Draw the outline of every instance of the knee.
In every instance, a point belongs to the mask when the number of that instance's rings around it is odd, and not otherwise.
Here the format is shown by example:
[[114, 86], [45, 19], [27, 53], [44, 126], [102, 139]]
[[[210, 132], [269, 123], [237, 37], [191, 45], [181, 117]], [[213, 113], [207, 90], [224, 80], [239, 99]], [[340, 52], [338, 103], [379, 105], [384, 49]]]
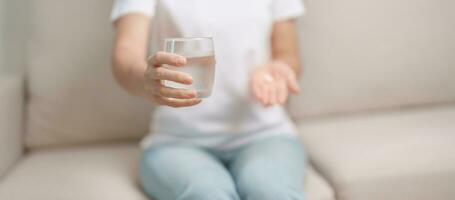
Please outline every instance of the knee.
[[213, 199], [220, 200], [240, 200], [240, 199], [237, 194], [235, 187], [231, 186], [215, 184], [210, 184], [192, 183], [185, 187], [182, 191], [176, 198], [178, 200], [215, 200]]
[[256, 184], [239, 187], [239, 192], [243, 200], [278, 200], [276, 199], [283, 200], [304, 200], [304, 194], [302, 188], [295, 188], [291, 186], [280, 185], [280, 182], [265, 184], [264, 183], [260, 184]]

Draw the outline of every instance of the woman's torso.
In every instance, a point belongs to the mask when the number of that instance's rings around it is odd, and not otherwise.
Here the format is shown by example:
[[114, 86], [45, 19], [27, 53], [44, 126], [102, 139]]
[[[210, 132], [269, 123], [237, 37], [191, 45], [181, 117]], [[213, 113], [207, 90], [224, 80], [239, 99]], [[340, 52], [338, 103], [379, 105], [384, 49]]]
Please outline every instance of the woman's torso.
[[271, 10], [272, 0], [157, 0], [156, 13], [152, 21], [151, 52], [162, 50], [164, 39], [172, 37], [213, 37], [214, 41], [216, 62], [215, 79], [212, 94], [209, 98], [205, 99], [198, 105], [192, 107], [182, 108], [158, 107], [153, 116], [153, 123], [150, 130], [156, 135], [172, 135], [176, 137], [186, 137], [206, 135], [236, 135], [266, 132], [270, 131], [283, 132], [294, 132], [294, 128], [281, 106], [277, 106], [266, 108], [256, 101], [251, 94], [249, 86], [249, 73], [256, 67], [271, 60], [270, 49], [270, 35], [273, 22]]

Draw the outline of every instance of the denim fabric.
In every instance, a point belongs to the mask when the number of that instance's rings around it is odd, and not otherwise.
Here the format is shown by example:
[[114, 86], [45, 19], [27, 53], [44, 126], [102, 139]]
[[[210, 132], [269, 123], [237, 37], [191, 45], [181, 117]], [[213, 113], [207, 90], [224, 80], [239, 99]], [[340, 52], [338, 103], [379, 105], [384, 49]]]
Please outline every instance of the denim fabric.
[[200, 147], [193, 145], [178, 143], [169, 143], [151, 147], [144, 152], [141, 167], [141, 179], [145, 192], [156, 200], [303, 200], [303, 178], [305, 169], [305, 154], [301, 144], [296, 137], [273, 137], [256, 141], [234, 149], [220, 150]]

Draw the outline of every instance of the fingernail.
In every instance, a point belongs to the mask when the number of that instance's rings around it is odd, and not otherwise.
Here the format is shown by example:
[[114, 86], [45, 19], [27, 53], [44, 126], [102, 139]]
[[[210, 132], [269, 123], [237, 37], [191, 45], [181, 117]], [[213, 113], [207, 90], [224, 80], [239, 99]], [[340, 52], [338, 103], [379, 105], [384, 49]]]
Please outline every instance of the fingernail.
[[193, 91], [189, 93], [189, 97], [191, 98], [195, 98], [197, 96], [197, 92]]
[[185, 84], [190, 85], [193, 83], [193, 79], [192, 78], [188, 78], [190, 79], [187, 79], [187, 83]]
[[192, 93], [187, 93], [189, 94], [185, 95], [185, 97], [190, 99], [195, 97], [196, 96]]
[[186, 64], [186, 58], [184, 57], [180, 57], [178, 62], [179, 66], [182, 66]]

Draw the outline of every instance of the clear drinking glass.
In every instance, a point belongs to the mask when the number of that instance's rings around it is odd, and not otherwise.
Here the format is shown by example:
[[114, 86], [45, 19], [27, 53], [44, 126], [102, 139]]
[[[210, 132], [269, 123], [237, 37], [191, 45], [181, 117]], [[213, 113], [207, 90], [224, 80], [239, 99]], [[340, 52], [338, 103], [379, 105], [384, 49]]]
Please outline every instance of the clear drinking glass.
[[212, 89], [214, 80], [215, 68], [215, 57], [213, 41], [211, 37], [199, 37], [195, 38], [170, 38], [165, 40], [165, 51], [183, 56], [187, 58], [187, 65], [180, 67], [165, 65], [165, 67], [178, 71], [186, 73], [193, 77], [193, 85], [186, 85], [170, 81], [164, 81], [164, 86], [181, 89], [192, 89], [197, 91], [197, 98], [206, 98], [210, 96]]

